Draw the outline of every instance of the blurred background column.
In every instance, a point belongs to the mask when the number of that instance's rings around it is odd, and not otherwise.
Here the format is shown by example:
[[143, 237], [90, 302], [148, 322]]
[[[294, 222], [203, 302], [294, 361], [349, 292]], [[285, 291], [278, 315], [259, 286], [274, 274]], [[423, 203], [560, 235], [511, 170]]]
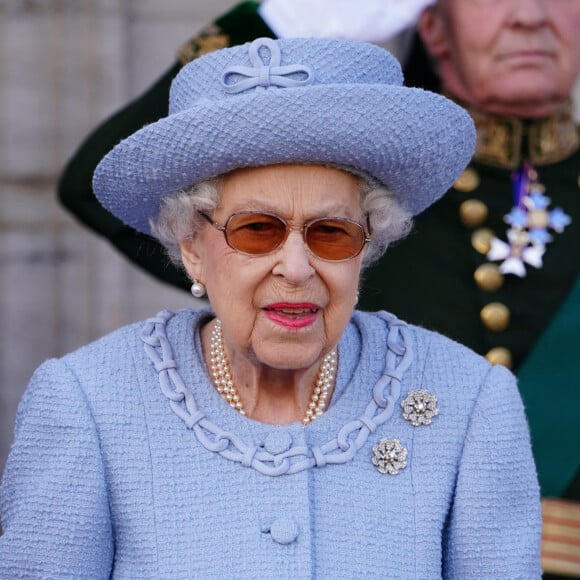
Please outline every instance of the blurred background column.
[[180, 45], [233, 4], [230, 0], [53, 0], [0, 0], [0, 473], [3, 468], [12, 438], [15, 409], [34, 369], [48, 357], [59, 356], [123, 324], [149, 316], [162, 308], [179, 308], [193, 303], [187, 294], [165, 286], [135, 268], [105, 242], [74, 221], [56, 204], [55, 185], [64, 164], [91, 129], [143, 90], [171, 64]]

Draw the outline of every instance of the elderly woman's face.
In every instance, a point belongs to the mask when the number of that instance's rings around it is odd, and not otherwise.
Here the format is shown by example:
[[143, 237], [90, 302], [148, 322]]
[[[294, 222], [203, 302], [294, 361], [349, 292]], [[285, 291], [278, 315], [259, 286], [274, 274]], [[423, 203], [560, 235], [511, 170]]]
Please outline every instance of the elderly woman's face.
[[[223, 233], [208, 223], [194, 240], [181, 246], [184, 263], [191, 277], [199, 279], [206, 285], [208, 296], [218, 318], [222, 320], [225, 338], [232, 356], [241, 355], [253, 363], [280, 369], [300, 369], [310, 367], [335, 346], [347, 324], [355, 304], [361, 266], [362, 253], [349, 260], [335, 262], [322, 260], [309, 251], [299, 230], [292, 230], [283, 244], [272, 252], [264, 255], [246, 255], [235, 250], [227, 244]], [[341, 217], [364, 223], [359, 204], [359, 178], [340, 170], [321, 166], [278, 165], [234, 171], [224, 178], [219, 207], [211, 218], [222, 226], [233, 213], [249, 211], [267, 212], [281, 217], [294, 227], [316, 218]]]
[[552, 114], [570, 95], [580, 70], [580, 0], [439, 0], [437, 9], [424, 12], [420, 25], [421, 35], [438, 62], [443, 84], [455, 95], [470, 105], [492, 112], [523, 117], [538, 117]]

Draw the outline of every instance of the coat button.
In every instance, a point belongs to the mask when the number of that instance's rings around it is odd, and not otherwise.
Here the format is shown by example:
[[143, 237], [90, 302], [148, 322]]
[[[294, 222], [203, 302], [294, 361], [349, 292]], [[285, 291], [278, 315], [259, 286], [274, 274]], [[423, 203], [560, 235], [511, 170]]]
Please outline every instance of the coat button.
[[270, 527], [270, 534], [274, 542], [284, 545], [289, 544], [295, 541], [299, 534], [299, 528], [297, 523], [292, 517], [281, 517], [274, 521]]
[[504, 347], [494, 347], [485, 355], [486, 359], [492, 364], [499, 364], [511, 369], [513, 365], [512, 355], [511, 351]]
[[479, 253], [485, 255], [490, 251], [491, 246], [491, 242], [494, 237], [493, 231], [488, 228], [478, 228], [472, 233], [471, 240], [472, 247]]
[[494, 332], [502, 332], [509, 326], [510, 320], [510, 311], [504, 304], [497, 302], [488, 303], [480, 312], [481, 320], [486, 328]]
[[480, 183], [480, 178], [476, 170], [471, 167], [467, 167], [461, 175], [456, 181], [453, 186], [456, 190], [467, 193], [472, 191], [478, 187]]
[[472, 228], [479, 226], [487, 219], [489, 213], [488, 206], [479, 200], [471, 199], [461, 203], [459, 213], [461, 222], [467, 227]]
[[497, 265], [488, 262], [479, 266], [474, 273], [474, 278], [479, 288], [488, 292], [494, 292], [498, 290], [502, 287], [504, 281], [504, 277]]
[[268, 434], [264, 442], [264, 449], [268, 452], [275, 455], [282, 453], [290, 449], [292, 442], [292, 437], [289, 432], [281, 430], [274, 430]]

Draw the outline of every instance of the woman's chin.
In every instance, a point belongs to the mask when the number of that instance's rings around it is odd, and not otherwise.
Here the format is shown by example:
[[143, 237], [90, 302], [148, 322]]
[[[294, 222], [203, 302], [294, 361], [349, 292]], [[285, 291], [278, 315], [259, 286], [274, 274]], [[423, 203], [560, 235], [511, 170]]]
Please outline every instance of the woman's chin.
[[307, 369], [313, 365], [318, 365], [325, 354], [322, 350], [322, 344], [279, 343], [270, 343], [261, 343], [254, 349], [255, 363], [274, 369], [288, 371]]

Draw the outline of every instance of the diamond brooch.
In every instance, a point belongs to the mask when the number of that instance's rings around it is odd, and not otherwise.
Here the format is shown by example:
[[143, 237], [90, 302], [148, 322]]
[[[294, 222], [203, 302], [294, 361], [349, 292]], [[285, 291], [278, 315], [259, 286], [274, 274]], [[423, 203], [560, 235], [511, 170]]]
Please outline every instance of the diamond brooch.
[[401, 403], [403, 410], [403, 418], [410, 421], [413, 426], [427, 425], [431, 424], [433, 418], [438, 415], [437, 398], [429, 393], [425, 388], [418, 391], [410, 391], [406, 398]]
[[402, 469], [406, 467], [407, 450], [398, 439], [390, 439], [382, 438], [380, 442], [373, 447], [372, 463], [376, 466], [379, 472], [383, 474], [397, 475]]

